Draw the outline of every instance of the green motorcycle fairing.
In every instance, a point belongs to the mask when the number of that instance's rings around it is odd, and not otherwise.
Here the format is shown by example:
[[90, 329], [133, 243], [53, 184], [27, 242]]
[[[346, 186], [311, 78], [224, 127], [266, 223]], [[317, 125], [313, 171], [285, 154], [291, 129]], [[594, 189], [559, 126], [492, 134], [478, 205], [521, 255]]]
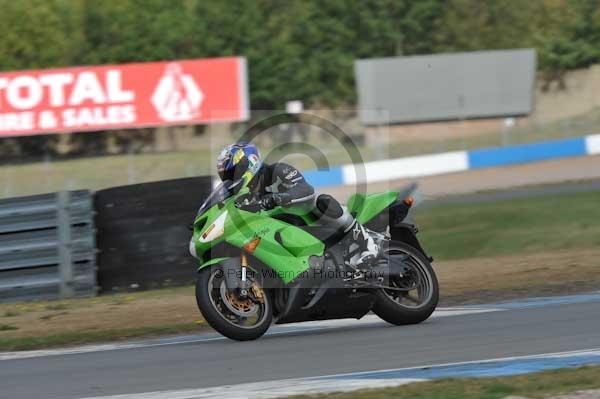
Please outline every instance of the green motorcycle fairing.
[[397, 201], [399, 193], [398, 191], [389, 191], [380, 193], [372, 194], [356, 193], [350, 197], [347, 205], [349, 212], [351, 212], [359, 223], [365, 224]]
[[[325, 246], [322, 241], [300, 228], [273, 217], [283, 214], [293, 214], [302, 218], [307, 225], [314, 225], [317, 219], [309, 212], [301, 207], [280, 207], [267, 211], [249, 212], [236, 207], [236, 199], [248, 193], [247, 181], [236, 194], [227, 195], [202, 211], [196, 218], [193, 225], [193, 234], [190, 244], [190, 251], [201, 263], [198, 270], [217, 264], [226, 259], [222, 257], [205, 259], [205, 255], [214, 247], [224, 242], [243, 251], [244, 246], [257, 239], [261, 239], [251, 255], [270, 267], [286, 285], [311, 267], [309, 261], [311, 256], [323, 256]], [[357, 220], [361, 223], [365, 223], [392, 204], [397, 198], [398, 192], [390, 192], [363, 196], [355, 195], [350, 199], [348, 207], [351, 212], [355, 212]]]
[[286, 212], [276, 208], [270, 211], [249, 212], [236, 208], [235, 199], [248, 192], [242, 189], [239, 194], [223, 200], [221, 203], [214, 205], [198, 216], [194, 223], [194, 231], [190, 245], [191, 253], [202, 262], [198, 270], [219, 263], [227, 258], [221, 258], [207, 259], [203, 262], [206, 253], [219, 244], [223, 242], [238, 248], [242, 251], [245, 245], [259, 238], [260, 240], [252, 255], [275, 271], [282, 281], [287, 284], [310, 267], [309, 260], [311, 256], [322, 256], [324, 251], [324, 244], [312, 235], [297, 227], [271, 217], [276, 214]]

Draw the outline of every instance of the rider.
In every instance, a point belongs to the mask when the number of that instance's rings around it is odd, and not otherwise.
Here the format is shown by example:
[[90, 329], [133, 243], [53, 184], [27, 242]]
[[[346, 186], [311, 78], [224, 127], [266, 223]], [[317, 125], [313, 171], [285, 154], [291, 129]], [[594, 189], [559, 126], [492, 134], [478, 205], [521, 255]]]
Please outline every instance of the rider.
[[217, 170], [221, 180], [237, 180], [243, 177], [248, 178], [250, 191], [259, 197], [262, 207], [266, 209], [271, 209], [277, 206], [290, 207], [300, 206], [307, 207], [318, 217], [321, 224], [330, 225], [344, 235], [352, 231], [354, 240], [358, 245], [350, 246], [349, 262], [352, 267], [359, 268], [377, 258], [378, 248], [373, 239], [360, 223], [336, 200], [329, 195], [316, 193], [313, 187], [308, 184], [300, 172], [292, 166], [279, 162], [270, 165], [262, 162], [258, 150], [254, 144], [245, 142], [238, 142], [224, 147], [217, 160]]

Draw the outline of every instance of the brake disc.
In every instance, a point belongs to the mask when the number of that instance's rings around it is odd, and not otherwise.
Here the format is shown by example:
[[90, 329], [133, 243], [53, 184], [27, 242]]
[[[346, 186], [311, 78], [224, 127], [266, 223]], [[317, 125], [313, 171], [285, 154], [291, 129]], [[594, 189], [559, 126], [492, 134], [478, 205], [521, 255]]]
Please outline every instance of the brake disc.
[[252, 316], [258, 313], [259, 307], [249, 298], [239, 298], [236, 293], [231, 291], [227, 289], [225, 282], [222, 282], [220, 289], [220, 293], [221, 299], [230, 312], [238, 316], [247, 318]]

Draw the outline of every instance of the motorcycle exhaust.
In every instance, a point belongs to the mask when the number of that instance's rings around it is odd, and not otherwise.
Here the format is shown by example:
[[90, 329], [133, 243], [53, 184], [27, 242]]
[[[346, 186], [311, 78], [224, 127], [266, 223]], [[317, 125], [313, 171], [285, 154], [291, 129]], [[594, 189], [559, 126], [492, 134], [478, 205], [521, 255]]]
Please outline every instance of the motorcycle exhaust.
[[402, 257], [395, 256], [380, 260], [385, 263], [374, 267], [364, 272], [367, 280], [388, 280], [391, 278], [402, 278], [413, 268], [405, 262], [409, 258], [408, 254]]

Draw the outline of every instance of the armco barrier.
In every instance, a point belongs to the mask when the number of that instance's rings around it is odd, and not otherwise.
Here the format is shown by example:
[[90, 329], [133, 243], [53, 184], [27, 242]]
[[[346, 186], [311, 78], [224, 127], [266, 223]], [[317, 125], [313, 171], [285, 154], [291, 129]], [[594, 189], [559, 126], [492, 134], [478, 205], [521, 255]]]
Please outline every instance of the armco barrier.
[[553, 159], [600, 154], [600, 134], [571, 139], [559, 140], [469, 151], [461, 151], [426, 155], [366, 163], [364, 167], [364, 174], [356, 172], [360, 170], [352, 165], [346, 165], [321, 171], [310, 171], [305, 174], [308, 181], [316, 187], [343, 185], [348, 185], [367, 182], [371, 183], [381, 181], [428, 176], [483, 168], [534, 162]]
[[96, 291], [95, 236], [91, 195], [89, 191], [66, 192], [0, 200], [0, 300], [23, 300], [94, 295]]
[[98, 279], [101, 291], [107, 292], [134, 287], [143, 289], [194, 282], [196, 276], [197, 262], [189, 253], [189, 242], [191, 235], [188, 226], [192, 223], [198, 208], [212, 189], [210, 177], [196, 177], [124, 186], [98, 191], [95, 196], [98, 255]]

